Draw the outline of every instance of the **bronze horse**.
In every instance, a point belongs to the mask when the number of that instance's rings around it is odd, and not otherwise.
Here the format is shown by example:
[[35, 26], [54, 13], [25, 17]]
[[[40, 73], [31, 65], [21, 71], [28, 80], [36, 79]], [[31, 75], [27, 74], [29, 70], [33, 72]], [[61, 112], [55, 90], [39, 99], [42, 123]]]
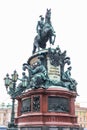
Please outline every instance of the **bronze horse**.
[[33, 50], [32, 54], [33, 53], [34, 55], [34, 52], [35, 54], [37, 47], [39, 52], [40, 48], [45, 49], [46, 47], [46, 43], [49, 39], [50, 44], [52, 44], [53, 45], [55, 41], [55, 37], [56, 37], [54, 30], [51, 24], [51, 19], [50, 21], [51, 17], [51, 9], [48, 10], [48, 8], [45, 16], [45, 21], [43, 29], [41, 32], [41, 37], [38, 36], [40, 35], [36, 35], [35, 39], [34, 37]]

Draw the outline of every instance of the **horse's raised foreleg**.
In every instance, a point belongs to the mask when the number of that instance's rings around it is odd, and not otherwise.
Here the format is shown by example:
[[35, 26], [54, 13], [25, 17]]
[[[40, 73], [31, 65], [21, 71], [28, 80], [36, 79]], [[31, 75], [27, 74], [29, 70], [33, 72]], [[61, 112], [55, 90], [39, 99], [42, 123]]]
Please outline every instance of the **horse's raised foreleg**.
[[51, 38], [48, 40], [50, 40], [50, 44], [54, 45], [55, 40], [56, 36], [54, 33], [54, 35], [49, 37]]
[[53, 42], [53, 46], [55, 41], [56, 36], [54, 33], [54, 38], [52, 42]]

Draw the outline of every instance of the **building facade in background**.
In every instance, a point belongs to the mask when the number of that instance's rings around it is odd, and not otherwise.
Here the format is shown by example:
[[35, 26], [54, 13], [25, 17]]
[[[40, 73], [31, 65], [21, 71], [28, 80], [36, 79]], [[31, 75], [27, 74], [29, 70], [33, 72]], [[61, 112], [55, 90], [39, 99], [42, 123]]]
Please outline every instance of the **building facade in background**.
[[76, 104], [75, 107], [75, 112], [78, 118], [78, 122], [80, 126], [80, 127], [87, 128], [87, 108], [85, 107], [80, 107], [80, 104]]
[[[11, 116], [11, 110], [12, 106], [10, 104], [6, 105], [3, 103], [1, 104], [0, 105], [0, 126], [5, 125], [3, 126], [8, 126], [8, 122], [10, 122]], [[15, 105], [15, 117], [17, 113], [17, 105]]]

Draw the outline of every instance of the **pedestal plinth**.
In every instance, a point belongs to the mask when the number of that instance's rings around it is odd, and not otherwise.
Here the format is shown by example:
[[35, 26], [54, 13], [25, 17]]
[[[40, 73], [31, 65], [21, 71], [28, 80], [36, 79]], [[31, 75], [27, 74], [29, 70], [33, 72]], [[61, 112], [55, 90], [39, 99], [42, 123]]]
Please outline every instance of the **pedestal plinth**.
[[20, 128], [20, 130], [25, 130], [26, 127], [26, 130], [58, 130], [59, 128], [62, 129], [78, 129], [79, 127], [77, 123], [77, 118], [75, 115], [75, 109], [74, 102], [76, 97], [76, 93], [60, 87], [56, 87], [52, 86], [51, 88], [45, 89], [39, 88], [41, 89], [29, 90], [28, 92], [24, 93], [24, 95], [17, 97], [18, 103], [18, 115], [16, 119], [16, 122]]
[[[71, 67], [68, 68], [67, 71], [64, 71], [64, 67], [67, 62], [68, 66], [70, 62], [70, 58], [66, 56], [66, 50], [62, 53], [60, 49], [58, 48], [54, 49], [50, 48], [49, 49], [43, 50], [40, 51], [31, 56], [28, 60], [27, 64], [24, 64], [24, 72], [27, 68], [28, 69], [29, 75], [27, 88], [25, 90], [21, 95], [17, 96], [18, 104], [18, 115], [16, 119], [16, 123], [20, 129], [21, 130], [56, 130], [75, 129], [79, 129], [79, 126], [77, 122], [77, 118], [75, 115], [75, 99], [77, 95], [76, 86], [76, 81], [69, 76]], [[20, 87], [23, 89], [23, 86]], [[26, 80], [26, 75], [25, 78]]]

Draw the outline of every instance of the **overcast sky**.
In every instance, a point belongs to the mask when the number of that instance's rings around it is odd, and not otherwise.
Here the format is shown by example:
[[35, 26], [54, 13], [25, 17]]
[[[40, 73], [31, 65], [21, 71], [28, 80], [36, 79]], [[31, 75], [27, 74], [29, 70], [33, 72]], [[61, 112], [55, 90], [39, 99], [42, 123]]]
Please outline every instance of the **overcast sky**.
[[71, 59], [71, 63], [72, 69], [71, 73], [73, 78], [78, 82], [77, 89], [79, 95], [81, 95], [77, 97], [77, 101], [80, 102], [82, 106], [87, 106], [87, 83], [86, 85], [87, 77], [87, 57], [86, 59], [87, 53], [87, 4], [87, 0], [30, 0], [0, 0], [0, 103], [3, 102], [9, 102], [10, 97], [7, 94], [4, 84], [4, 80], [3, 80], [7, 73], [12, 74], [15, 69], [18, 73], [20, 78], [22, 77], [22, 64], [26, 62], [27, 62], [28, 58], [31, 56], [32, 52], [34, 38], [36, 35], [36, 25], [40, 15], [45, 15], [46, 11], [47, 8], [51, 8], [52, 12], [51, 18], [52, 24], [56, 33], [56, 37], [55, 46], [59, 44], [61, 51], [67, 50], [67, 54]]

